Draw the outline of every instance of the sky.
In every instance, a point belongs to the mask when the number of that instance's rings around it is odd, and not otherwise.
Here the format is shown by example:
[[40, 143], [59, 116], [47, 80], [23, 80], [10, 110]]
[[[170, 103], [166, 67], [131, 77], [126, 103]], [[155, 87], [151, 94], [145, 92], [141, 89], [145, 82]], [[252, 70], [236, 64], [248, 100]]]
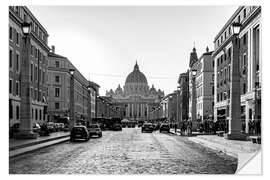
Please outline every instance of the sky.
[[153, 85], [158, 89], [164, 90], [165, 94], [170, 93], [177, 89], [177, 81], [180, 74], [187, 71], [189, 62], [189, 56], [194, 44], [199, 58], [206, 50], [207, 45], [211, 51], [214, 50], [214, 38], [237, 8], [237, 6], [28, 6], [34, 15], [46, 29], [49, 34], [48, 45], [55, 45], [55, 52], [68, 58], [84, 76], [85, 78], [95, 82], [100, 85], [100, 95], [105, 95], [106, 90], [116, 89], [119, 83], [123, 87], [127, 75], [132, 72], [137, 59], [140, 70], [147, 78], [149, 87]]

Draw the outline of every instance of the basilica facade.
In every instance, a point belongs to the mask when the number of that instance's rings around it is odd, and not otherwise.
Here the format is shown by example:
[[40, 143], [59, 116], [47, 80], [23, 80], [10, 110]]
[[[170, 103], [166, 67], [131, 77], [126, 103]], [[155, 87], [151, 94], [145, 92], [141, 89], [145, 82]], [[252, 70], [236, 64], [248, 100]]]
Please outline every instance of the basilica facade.
[[111, 97], [115, 107], [114, 111], [118, 111], [118, 116], [123, 119], [126, 119], [136, 121], [141, 120], [145, 120], [149, 119], [151, 111], [158, 106], [160, 101], [164, 96], [164, 91], [158, 90], [155, 89], [154, 85], [150, 88], [148, 84], [146, 76], [141, 72], [136, 61], [133, 71], [127, 76], [123, 89], [119, 84], [115, 91], [112, 90], [106, 91], [106, 96]]

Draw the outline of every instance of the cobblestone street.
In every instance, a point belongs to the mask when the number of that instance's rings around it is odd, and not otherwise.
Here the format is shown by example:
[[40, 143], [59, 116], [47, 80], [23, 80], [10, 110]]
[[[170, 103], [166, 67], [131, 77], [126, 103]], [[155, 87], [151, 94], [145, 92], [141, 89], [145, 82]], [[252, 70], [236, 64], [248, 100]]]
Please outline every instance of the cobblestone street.
[[237, 168], [237, 159], [211, 150], [200, 145], [191, 142], [185, 137], [181, 137], [171, 134], [163, 134], [158, 132], [148, 133], [141, 133], [140, 128], [123, 128], [123, 131], [103, 131], [103, 138], [92, 138], [87, 142], [69, 142], [53, 146], [13, 158], [9, 160], [10, 166], [9, 173], [14, 174], [171, 174], [194, 173], [230, 174], [234, 173]]

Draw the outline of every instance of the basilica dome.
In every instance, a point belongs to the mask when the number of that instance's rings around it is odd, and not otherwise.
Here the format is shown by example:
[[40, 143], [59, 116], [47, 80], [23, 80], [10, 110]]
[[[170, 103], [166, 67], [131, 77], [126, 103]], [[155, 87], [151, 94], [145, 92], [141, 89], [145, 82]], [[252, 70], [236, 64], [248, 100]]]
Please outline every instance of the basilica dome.
[[136, 83], [145, 84], [147, 85], [148, 84], [147, 81], [146, 77], [139, 69], [139, 65], [138, 67], [137, 61], [134, 67], [134, 69], [127, 77], [125, 83], [125, 85], [132, 83]]

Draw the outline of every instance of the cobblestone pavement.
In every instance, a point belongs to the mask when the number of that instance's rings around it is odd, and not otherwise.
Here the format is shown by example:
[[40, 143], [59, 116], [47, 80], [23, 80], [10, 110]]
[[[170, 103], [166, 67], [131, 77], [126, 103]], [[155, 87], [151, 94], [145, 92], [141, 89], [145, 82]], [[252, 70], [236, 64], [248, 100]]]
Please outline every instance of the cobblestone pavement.
[[195, 143], [190, 142], [186, 137], [181, 137], [171, 134], [163, 134], [158, 132], [148, 133], [141, 133], [139, 128], [123, 128], [123, 131], [103, 131], [103, 138], [93, 138], [86, 142], [69, 142], [38, 150], [34, 152], [9, 159], [9, 174], [171, 174], [194, 173], [231, 174], [235, 172], [237, 168], [237, 159], [211, 150]]

